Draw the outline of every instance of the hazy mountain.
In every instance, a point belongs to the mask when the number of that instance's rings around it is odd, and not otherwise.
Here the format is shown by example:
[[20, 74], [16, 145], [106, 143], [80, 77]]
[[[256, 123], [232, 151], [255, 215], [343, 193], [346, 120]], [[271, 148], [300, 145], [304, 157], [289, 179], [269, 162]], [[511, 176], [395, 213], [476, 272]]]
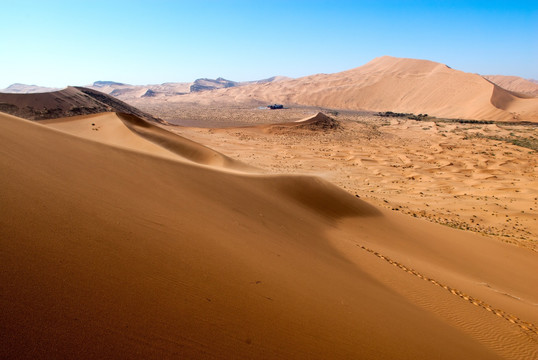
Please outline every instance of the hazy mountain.
[[114, 86], [118, 86], [125, 85], [125, 84], [117, 82], [111, 81], [95, 81], [93, 84], [94, 87]]
[[203, 78], [195, 80], [194, 82], [190, 87], [190, 92], [197, 92], [201, 91], [212, 90], [220, 88], [227, 88], [237, 86], [238, 83], [233, 81], [227, 80], [220, 77], [216, 79], [211, 79]]
[[16, 83], [11, 85], [4, 89], [0, 90], [0, 92], [7, 93], [38, 93], [55, 91], [59, 90], [58, 88], [44, 87], [36, 85], [29, 85], [18, 83]]

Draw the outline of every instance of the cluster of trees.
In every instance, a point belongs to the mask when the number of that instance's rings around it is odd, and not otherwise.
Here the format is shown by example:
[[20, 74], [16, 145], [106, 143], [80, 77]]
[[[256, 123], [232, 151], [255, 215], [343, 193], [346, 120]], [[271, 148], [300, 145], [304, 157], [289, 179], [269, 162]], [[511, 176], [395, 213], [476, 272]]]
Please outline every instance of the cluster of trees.
[[391, 111], [387, 111], [385, 112], [380, 112], [376, 115], [383, 117], [405, 117], [409, 119], [416, 120], [422, 120], [428, 117], [428, 114], [420, 114], [416, 115], [411, 113], [396, 113]]

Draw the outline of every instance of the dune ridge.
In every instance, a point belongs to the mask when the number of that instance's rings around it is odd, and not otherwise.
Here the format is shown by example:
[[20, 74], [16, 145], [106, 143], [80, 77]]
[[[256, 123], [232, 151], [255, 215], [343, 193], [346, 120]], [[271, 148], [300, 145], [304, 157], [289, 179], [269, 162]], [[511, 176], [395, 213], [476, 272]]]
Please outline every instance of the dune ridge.
[[86, 139], [131, 150], [175, 160], [191, 162], [205, 166], [213, 166], [236, 171], [256, 171], [256, 169], [245, 164], [234, 160], [218, 152], [178, 135], [172, 133], [132, 114], [120, 113], [104, 113], [106, 114], [87, 115], [49, 120], [39, 122], [49, 127]]
[[206, 165], [217, 166], [229, 169], [243, 170], [246, 171], [255, 169], [243, 163], [232, 159], [199, 143], [190, 140], [172, 133], [164, 129], [151, 124], [132, 114], [118, 113], [117, 115], [130, 130], [146, 139], [159, 145], [160, 146], [193, 162]]
[[[48, 353], [58, 357], [229, 358], [373, 358], [452, 359], [470, 357], [480, 359], [508, 358], [521, 359], [536, 356], [536, 338], [523, 328], [409, 274], [385, 261], [377, 261], [361, 245], [391, 259], [405, 259], [407, 266], [443, 284], [447, 284], [517, 318], [535, 324], [538, 319], [533, 303], [538, 303], [538, 290], [530, 285], [538, 269], [534, 252], [378, 209], [321, 179], [309, 176], [269, 175], [223, 171], [219, 166], [205, 166], [173, 158], [107, 143], [0, 113], [0, 198], [5, 215], [0, 218], [0, 282], [2, 286], [0, 324], [2, 358], [33, 358]], [[124, 120], [139, 134], [149, 127], [128, 116], [119, 122], [121, 115], [103, 114], [116, 122], [117, 137], [127, 136]], [[508, 297], [483, 286], [481, 281], [514, 296]]]

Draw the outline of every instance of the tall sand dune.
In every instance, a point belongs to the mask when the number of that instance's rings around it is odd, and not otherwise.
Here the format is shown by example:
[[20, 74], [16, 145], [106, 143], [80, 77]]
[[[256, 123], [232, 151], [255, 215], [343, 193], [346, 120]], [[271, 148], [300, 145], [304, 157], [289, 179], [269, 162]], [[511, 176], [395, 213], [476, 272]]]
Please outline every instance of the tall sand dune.
[[304, 176], [273, 176], [225, 171], [220, 167], [157, 154], [155, 149], [137, 150], [133, 134], [147, 141], [147, 134], [139, 130], [136, 119], [108, 114], [82, 119], [112, 122], [100, 139], [94, 139], [75, 121], [44, 125], [0, 113], [0, 289], [0, 359], [38, 358], [325, 359], [497, 359], [529, 359], [537, 357], [538, 289], [534, 286], [538, 269], [537, 253], [482, 237], [382, 211], [319, 178]]
[[[341, 109], [402, 112], [419, 114], [424, 113], [438, 117], [486, 120], [513, 121], [521, 120], [538, 121], [538, 99], [514, 93], [496, 86], [481, 76], [452, 69], [446, 65], [430, 61], [383, 56], [355, 69], [333, 74], [320, 74], [272, 83], [217, 90], [212, 92], [176, 97], [175, 101], [205, 104], [212, 100], [216, 102], [228, 100], [236, 102], [251, 102], [255, 100], [270, 103], [298, 104]], [[499, 96], [511, 99], [509, 107], [494, 100]]]

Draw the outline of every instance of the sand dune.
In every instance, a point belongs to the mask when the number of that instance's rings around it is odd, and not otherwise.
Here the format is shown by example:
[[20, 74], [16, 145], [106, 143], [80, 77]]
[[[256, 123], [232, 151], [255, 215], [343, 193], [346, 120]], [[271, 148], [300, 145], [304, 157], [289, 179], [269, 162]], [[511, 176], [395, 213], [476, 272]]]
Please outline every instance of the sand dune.
[[4, 112], [27, 119], [34, 120], [54, 119], [64, 117], [108, 112], [112, 111], [133, 114], [146, 120], [155, 122], [164, 123], [164, 121], [137, 109], [111, 96], [95, 90], [79, 87], [68, 87], [62, 90], [44, 93], [19, 94], [11, 93], [0, 93], [0, 111]]
[[[0, 217], [1, 269], [0, 358], [211, 358], [324, 359], [375, 358], [442, 359], [528, 359], [537, 357], [538, 289], [533, 286], [538, 268], [535, 252], [378, 209], [317, 177], [232, 172], [182, 159], [167, 142], [173, 140], [131, 117], [108, 114], [40, 125], [9, 115], [0, 115], [0, 199], [4, 215]], [[158, 150], [143, 142], [150, 139], [154, 145], [164, 145], [168, 150]], [[101, 129], [87, 130], [89, 119]]]
[[[462, 72], [433, 61], [398, 58], [384, 56], [373, 60], [365, 65], [351, 70], [333, 74], [320, 74], [272, 83], [217, 90], [199, 94], [191, 94], [169, 99], [178, 103], [192, 103], [204, 105], [231, 103], [252, 103], [259, 102], [308, 105], [339, 109], [404, 112], [417, 114], [424, 113], [438, 117], [486, 120], [512, 121], [517, 120], [538, 121], [538, 99], [513, 93], [498, 87], [479, 75]], [[498, 98], [505, 99], [499, 103]]]
[[286, 122], [274, 124], [263, 125], [258, 126], [266, 132], [275, 133], [295, 132], [304, 130], [309, 131], [324, 131], [335, 130], [339, 128], [340, 126], [339, 122], [332, 118], [320, 112], [313, 116], [291, 122]]

